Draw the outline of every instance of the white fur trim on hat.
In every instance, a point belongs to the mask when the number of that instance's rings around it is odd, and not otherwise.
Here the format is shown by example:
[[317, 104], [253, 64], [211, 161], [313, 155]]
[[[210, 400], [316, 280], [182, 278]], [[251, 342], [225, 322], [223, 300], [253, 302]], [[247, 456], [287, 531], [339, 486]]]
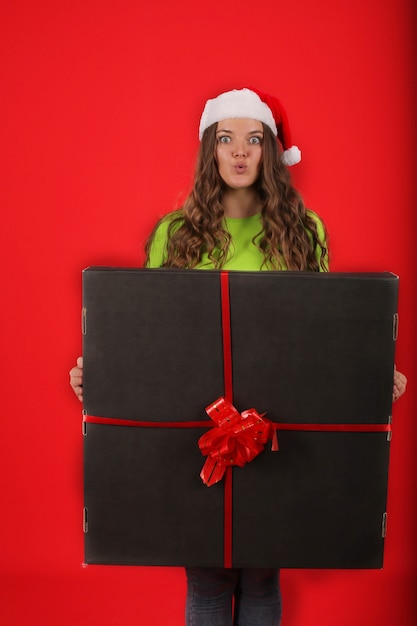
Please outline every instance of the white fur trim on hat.
[[215, 123], [225, 119], [230, 119], [243, 118], [254, 119], [265, 124], [271, 129], [275, 136], [277, 136], [277, 127], [271, 109], [261, 99], [256, 93], [249, 89], [245, 88], [244, 89], [225, 92], [213, 99], [207, 101], [201, 117], [199, 131], [199, 139], [201, 139], [205, 130], [210, 126]]

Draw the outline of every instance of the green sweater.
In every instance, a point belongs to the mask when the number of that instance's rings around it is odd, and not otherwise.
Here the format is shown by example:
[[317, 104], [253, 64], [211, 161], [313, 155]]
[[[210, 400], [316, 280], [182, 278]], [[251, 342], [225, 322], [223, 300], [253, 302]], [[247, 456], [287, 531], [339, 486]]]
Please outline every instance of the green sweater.
[[[253, 242], [254, 238], [259, 238], [262, 230], [262, 225], [260, 213], [244, 218], [225, 218], [225, 226], [232, 239], [228, 258], [222, 269], [229, 270], [254, 271], [268, 269], [262, 266], [264, 258], [263, 254]], [[167, 219], [163, 219], [156, 230], [152, 242], [147, 267], [152, 268], [161, 267], [166, 259], [167, 232], [170, 220], [168, 215]], [[213, 265], [205, 252], [200, 262], [195, 269], [213, 269]], [[310, 214], [316, 221], [320, 240], [324, 242], [324, 230], [323, 225], [318, 216], [310, 212]], [[319, 262], [322, 250], [318, 249], [316, 254]]]

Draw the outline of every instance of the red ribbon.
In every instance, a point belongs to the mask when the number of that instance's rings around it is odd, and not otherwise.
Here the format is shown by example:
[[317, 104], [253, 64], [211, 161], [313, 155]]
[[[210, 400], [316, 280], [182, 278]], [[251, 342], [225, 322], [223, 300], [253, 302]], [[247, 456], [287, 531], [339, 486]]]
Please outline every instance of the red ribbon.
[[209, 487], [222, 479], [228, 467], [234, 465], [243, 467], [257, 456], [263, 449], [268, 440], [272, 440], [272, 449], [277, 450], [278, 446], [275, 426], [268, 420], [263, 419], [265, 414], [260, 414], [253, 408], [239, 413], [232, 403], [223, 397], [220, 398], [207, 407], [206, 411], [209, 416], [217, 425], [200, 437], [198, 442], [201, 452], [207, 458], [200, 475], [203, 481]]
[[[269, 422], [276, 431], [300, 431], [323, 432], [356, 432], [360, 433], [367, 432], [371, 433], [380, 432], [392, 432], [392, 425], [389, 423], [352, 423], [348, 424], [336, 423], [293, 423]], [[146, 421], [140, 421], [129, 419], [124, 419], [96, 416], [85, 414], [83, 416], [83, 423], [99, 424], [103, 425], [133, 427], [148, 428], [216, 428], [211, 421], [168, 422]]]

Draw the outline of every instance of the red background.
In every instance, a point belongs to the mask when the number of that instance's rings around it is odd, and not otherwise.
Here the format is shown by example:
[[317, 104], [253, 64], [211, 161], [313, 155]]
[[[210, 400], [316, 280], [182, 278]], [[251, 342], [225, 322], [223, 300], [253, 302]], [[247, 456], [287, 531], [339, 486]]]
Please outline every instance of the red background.
[[68, 372], [80, 351], [81, 268], [91, 264], [140, 265], [143, 242], [157, 217], [175, 207], [189, 188], [197, 146], [198, 121], [205, 100], [226, 89], [253, 84], [280, 97], [286, 105], [295, 141], [303, 150], [303, 162], [293, 169], [294, 180], [309, 206], [323, 216], [331, 233], [333, 270], [389, 270], [400, 275], [398, 366], [409, 375], [409, 391], [394, 408], [385, 563], [383, 571], [283, 571], [284, 626], [414, 625], [417, 613], [412, 589], [416, 581], [415, 342], [415, 197], [412, 180], [416, 139], [414, 68], [415, 17], [411, 0], [315, 0], [258, 0], [195, 2], [107, 0], [2, 0], [0, 9], [1, 95], [2, 341], [0, 620], [9, 626], [22, 626], [38, 622], [46, 626], [182, 625], [185, 588], [183, 570], [172, 568], [83, 567], [81, 407], [68, 386]]

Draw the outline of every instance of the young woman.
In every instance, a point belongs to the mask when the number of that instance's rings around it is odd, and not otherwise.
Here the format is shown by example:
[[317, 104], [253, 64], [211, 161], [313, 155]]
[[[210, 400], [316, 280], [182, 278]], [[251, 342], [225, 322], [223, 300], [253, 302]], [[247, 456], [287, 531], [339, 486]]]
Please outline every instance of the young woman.
[[[147, 267], [159, 266], [189, 268], [217, 268], [246, 270], [277, 269], [324, 271], [327, 267], [327, 252], [323, 225], [316, 215], [306, 210], [300, 196], [291, 184], [289, 173], [286, 165], [300, 160], [299, 149], [290, 145], [289, 127], [284, 112], [278, 100], [263, 94], [269, 105], [253, 90], [243, 89], [224, 93], [206, 104], [200, 123], [201, 146], [198, 158], [193, 190], [181, 210], [164, 218], [157, 226], [147, 245]], [[281, 156], [277, 133], [285, 151]]]
[[[252, 89], [243, 89], [226, 92], [207, 102], [200, 123], [200, 146], [193, 189], [181, 209], [163, 218], [156, 226], [146, 246], [146, 266], [197, 269], [326, 271], [328, 267], [328, 253], [324, 226], [319, 217], [305, 207], [302, 198], [292, 185], [287, 166], [300, 161], [300, 152], [291, 142], [287, 118], [281, 104], [277, 99]], [[279, 626], [281, 619], [281, 601], [278, 570], [254, 568], [231, 569], [187, 567], [187, 585], [186, 626]], [[82, 399], [82, 357], [70, 373], [71, 384], [78, 397]], [[394, 401], [405, 391], [406, 378], [395, 369], [393, 396]]]

